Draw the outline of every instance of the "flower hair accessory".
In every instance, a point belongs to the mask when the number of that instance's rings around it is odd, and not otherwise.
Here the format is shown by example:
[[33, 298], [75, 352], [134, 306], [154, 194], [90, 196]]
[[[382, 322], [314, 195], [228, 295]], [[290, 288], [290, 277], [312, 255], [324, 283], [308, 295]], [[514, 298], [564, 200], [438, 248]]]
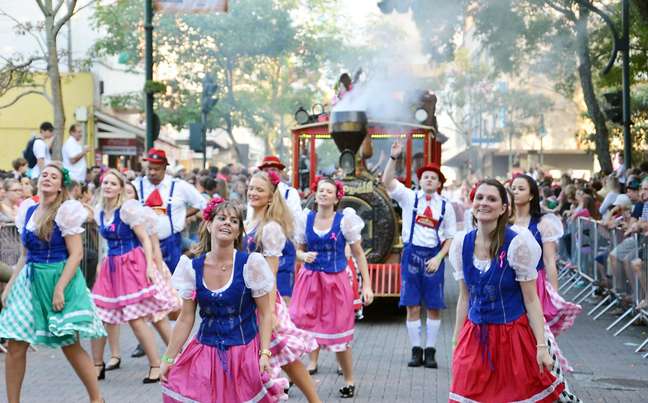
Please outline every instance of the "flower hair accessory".
[[336, 191], [337, 189], [336, 196], [337, 197], [339, 201], [340, 200], [344, 197], [345, 194], [344, 185], [341, 181], [335, 179]]
[[267, 173], [268, 177], [273, 186], [275, 187], [279, 184], [281, 180], [279, 176], [276, 172], [272, 171], [268, 172]]
[[316, 192], [317, 191], [317, 187], [319, 182], [322, 178], [322, 177], [318, 175], [319, 176], [315, 176], [315, 177], [311, 184], [311, 188], [312, 192]]
[[65, 168], [63, 168], [61, 169], [63, 176], [63, 185], [66, 186], [66, 187], [71, 185], [71, 178], [69, 172], [69, 170]]
[[223, 198], [217, 197], [211, 199], [203, 211], [202, 215], [204, 221], [210, 221], [213, 217], [216, 207], [225, 201]]

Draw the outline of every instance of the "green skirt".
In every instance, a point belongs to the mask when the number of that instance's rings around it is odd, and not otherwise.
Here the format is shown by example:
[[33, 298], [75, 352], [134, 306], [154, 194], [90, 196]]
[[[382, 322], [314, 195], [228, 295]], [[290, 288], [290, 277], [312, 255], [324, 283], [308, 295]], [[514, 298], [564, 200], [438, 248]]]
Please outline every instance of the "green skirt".
[[0, 337], [10, 339], [22, 341], [32, 344], [53, 347], [61, 347], [73, 344], [80, 338], [96, 338], [106, 336], [105, 328], [97, 315], [96, 310], [82, 273], [79, 268], [64, 290], [65, 305], [62, 311], [54, 312], [52, 305], [53, 293], [55, 286], [63, 271], [65, 262], [43, 264], [38, 263], [25, 266], [12, 285], [6, 305], [0, 313]]

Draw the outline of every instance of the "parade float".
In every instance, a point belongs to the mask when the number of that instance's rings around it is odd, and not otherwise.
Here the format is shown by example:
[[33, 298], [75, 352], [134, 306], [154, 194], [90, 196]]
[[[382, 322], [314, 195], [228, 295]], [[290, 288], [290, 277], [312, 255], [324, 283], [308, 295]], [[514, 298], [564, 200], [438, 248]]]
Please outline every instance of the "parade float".
[[[334, 111], [330, 113], [323, 113], [314, 119], [306, 113], [303, 118], [295, 116], [302, 123], [292, 129], [292, 185], [298, 189], [307, 189], [319, 172], [317, 149], [325, 142], [334, 142], [340, 153], [338, 175], [346, 191], [339, 208], [353, 207], [366, 223], [363, 230], [362, 245], [366, 253], [373, 290], [377, 297], [398, 297], [400, 293], [400, 256], [402, 248], [400, 214], [380, 180], [392, 142], [399, 138], [404, 142], [404, 156], [397, 163], [398, 178], [408, 187], [412, 187], [416, 178], [416, 169], [426, 163], [441, 163], [441, 145], [448, 139], [438, 132], [435, 114], [436, 96], [428, 91], [422, 93], [418, 105], [412, 105], [412, 121], [385, 121], [369, 119], [364, 111]], [[313, 195], [306, 198], [306, 207], [311, 206]], [[306, 174], [304, 164], [308, 166]]]

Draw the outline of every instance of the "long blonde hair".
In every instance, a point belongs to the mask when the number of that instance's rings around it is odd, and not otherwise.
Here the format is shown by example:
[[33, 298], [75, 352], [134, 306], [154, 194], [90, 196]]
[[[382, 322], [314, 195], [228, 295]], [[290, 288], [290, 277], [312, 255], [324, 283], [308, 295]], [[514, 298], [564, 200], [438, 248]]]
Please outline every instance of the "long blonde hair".
[[[125, 178], [118, 170], [112, 168], [107, 171], [103, 174], [101, 182], [108, 175], [112, 175], [116, 177], [121, 187], [121, 191], [118, 193], [116, 203], [111, 207], [115, 210], [122, 206], [122, 205], [127, 198], [126, 189], [126, 184], [127, 182]], [[102, 188], [100, 197], [101, 203], [101, 208], [104, 209], [107, 207], [107, 201], [103, 193], [103, 189]]]
[[258, 225], [255, 238], [257, 249], [262, 249], [262, 238], [264, 226], [270, 221], [275, 221], [280, 225], [287, 239], [291, 239], [294, 232], [292, 215], [282, 195], [277, 186], [273, 185], [268, 174], [265, 172], [261, 171], [254, 174], [251, 179], [256, 178], [262, 179], [266, 185], [266, 188], [273, 194], [269, 204], [266, 209], [265, 215]]
[[240, 249], [242, 244], [242, 240], [245, 230], [242, 210], [234, 203], [229, 201], [224, 201], [214, 208], [209, 217], [204, 217], [199, 229], [199, 242], [190, 250], [189, 254], [192, 258], [206, 253], [212, 250], [211, 241], [211, 234], [208, 228], [213, 223], [213, 218], [221, 212], [225, 211], [239, 218], [239, 234], [234, 243], [234, 249]]
[[[51, 167], [56, 169], [60, 175], [60, 184], [61, 188], [58, 194], [52, 203], [45, 208], [37, 230], [37, 236], [41, 239], [50, 242], [53, 230], [55, 217], [60, 207], [65, 201], [69, 199], [69, 195], [67, 189], [64, 185], [64, 173], [61, 167], [56, 164], [47, 164], [43, 170]], [[44, 198], [42, 194], [40, 194], [41, 208], [43, 208], [42, 201]]]

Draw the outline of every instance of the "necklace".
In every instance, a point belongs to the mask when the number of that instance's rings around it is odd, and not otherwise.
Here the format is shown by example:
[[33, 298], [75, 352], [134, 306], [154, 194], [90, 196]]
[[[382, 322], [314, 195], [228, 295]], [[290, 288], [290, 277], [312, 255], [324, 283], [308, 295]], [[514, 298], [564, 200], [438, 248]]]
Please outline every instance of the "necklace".
[[[231, 262], [226, 263], [228, 264], [220, 265], [216, 265], [216, 267], [219, 267], [222, 272], [224, 272], [228, 270], [234, 264]], [[212, 251], [208, 252], [206, 258], [213, 256]]]

